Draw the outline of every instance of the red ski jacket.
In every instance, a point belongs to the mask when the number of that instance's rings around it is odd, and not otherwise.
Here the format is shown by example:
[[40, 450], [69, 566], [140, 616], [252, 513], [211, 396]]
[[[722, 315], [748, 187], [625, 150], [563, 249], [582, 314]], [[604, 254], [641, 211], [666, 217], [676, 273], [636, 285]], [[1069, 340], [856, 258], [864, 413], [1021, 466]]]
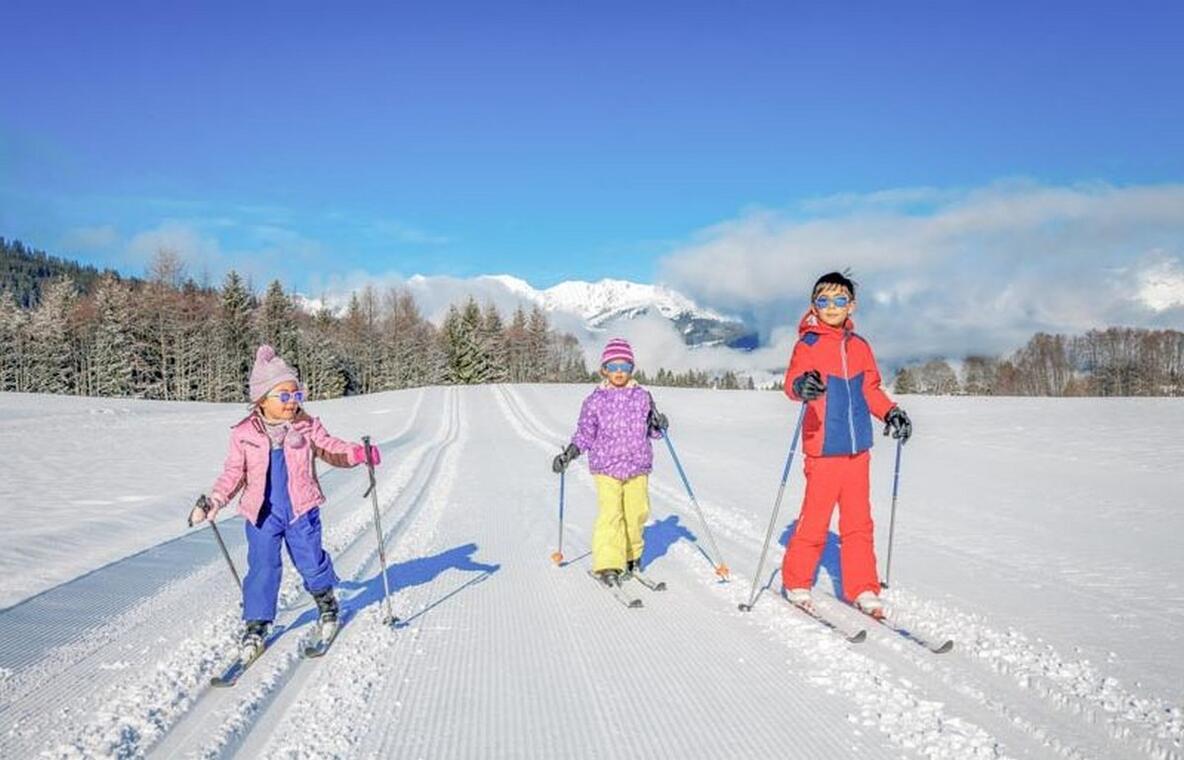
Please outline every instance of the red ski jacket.
[[821, 397], [809, 403], [803, 424], [803, 449], [807, 456], [852, 455], [872, 448], [874, 435], [870, 415], [882, 419], [895, 404], [881, 388], [881, 377], [870, 346], [866, 340], [853, 332], [854, 324], [850, 319], [840, 328], [828, 326], [809, 310], [799, 323], [799, 340], [795, 345], [785, 377], [785, 393], [792, 401], [802, 401], [793, 390], [793, 381], [809, 370], [817, 370], [828, 389]]

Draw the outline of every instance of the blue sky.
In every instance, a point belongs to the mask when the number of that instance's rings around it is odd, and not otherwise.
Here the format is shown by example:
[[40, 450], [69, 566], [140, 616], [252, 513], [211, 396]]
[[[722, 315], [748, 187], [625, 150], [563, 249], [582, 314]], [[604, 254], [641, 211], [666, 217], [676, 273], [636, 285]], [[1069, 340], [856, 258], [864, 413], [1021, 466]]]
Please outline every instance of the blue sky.
[[[0, 234], [58, 253], [136, 273], [155, 245], [182, 247], [196, 269], [250, 268], [301, 289], [341, 272], [468, 275], [508, 271], [543, 287], [570, 278], [622, 277], [649, 282], [672, 271], [668, 262], [716, 226], [770, 208], [801, 222], [821, 213], [816, 199], [920, 187], [966, 192], [1016, 178], [1050, 187], [1099, 182], [1118, 187], [1171, 185], [1184, 179], [1183, 4], [965, 3], [882, 4], [754, 3], [347, 4], [329, 12], [324, 3], [32, 3], [7, 1], [0, 12]], [[929, 213], [936, 206], [928, 192], [910, 213]], [[830, 262], [804, 261], [811, 271]]]

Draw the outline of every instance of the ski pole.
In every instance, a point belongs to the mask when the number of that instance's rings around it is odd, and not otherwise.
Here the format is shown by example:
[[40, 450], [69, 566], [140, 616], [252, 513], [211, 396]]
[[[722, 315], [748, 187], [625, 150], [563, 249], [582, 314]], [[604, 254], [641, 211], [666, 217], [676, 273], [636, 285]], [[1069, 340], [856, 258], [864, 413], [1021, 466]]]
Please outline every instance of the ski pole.
[[711, 546], [714, 557], [718, 563], [715, 568], [716, 574], [726, 581], [730, 572], [722, 557], [706, 518], [694, 494], [688, 479], [672, 444], [668, 431], [663, 431], [662, 436], [665, 441], [673, 461], [689, 496], [691, 502], [699, 516]]
[[763, 546], [760, 555], [756, 572], [753, 577], [752, 586], [748, 602], [739, 604], [739, 610], [746, 612], [751, 611], [755, 601], [758, 586], [763, 570], [763, 566], [769, 546], [777, 521], [791, 467], [792, 461], [795, 455], [805, 415], [807, 404], [803, 401], [795, 428], [783, 472]]
[[565, 496], [565, 471], [560, 471], [560, 477], [559, 500], [559, 527], [558, 550], [551, 555], [552, 561], [558, 565], [562, 563], [564, 558], [562, 551], [563, 541], [564, 516]]
[[893, 482], [888, 545], [885, 579], [881, 585], [885, 588], [889, 587], [896, 510], [902, 448], [903, 440], [898, 438], [897, 442]]
[[[242, 586], [242, 582], [218, 529], [213, 520], [209, 520], [208, 523], [214, 535], [224, 557], [235, 580], [236, 586], [241, 594]], [[204, 515], [208, 516], [211, 506], [207, 497], [203, 494], [196, 500], [195, 509], [200, 509]], [[193, 510], [187, 520], [189, 527], [193, 527]]]
[[384, 535], [381, 524], [373, 462], [371, 455], [370, 436], [363, 436], [362, 440], [365, 454], [369, 480], [369, 486], [363, 497], [371, 496], [374, 513], [374, 518], [377, 535], [381, 572], [384, 590], [384, 602], [386, 614], [382, 621], [384, 625], [391, 625], [399, 621], [391, 609], [389, 583], [387, 577], [387, 565], [385, 556]]

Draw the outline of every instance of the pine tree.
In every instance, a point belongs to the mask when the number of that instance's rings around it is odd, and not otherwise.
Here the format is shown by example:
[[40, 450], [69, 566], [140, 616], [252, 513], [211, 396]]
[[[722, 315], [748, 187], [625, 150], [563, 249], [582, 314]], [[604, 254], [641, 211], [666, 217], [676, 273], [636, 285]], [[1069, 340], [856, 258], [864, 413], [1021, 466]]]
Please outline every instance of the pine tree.
[[506, 330], [505, 342], [509, 382], [518, 383], [526, 382], [529, 378], [530, 372], [530, 339], [526, 314], [520, 304], [515, 310], [510, 324]]
[[483, 382], [500, 383], [509, 381], [509, 355], [505, 330], [500, 313], [492, 303], [487, 303], [482, 315], [480, 327], [480, 349], [485, 361], [487, 372]]
[[449, 381], [458, 384], [474, 384], [487, 382], [491, 374], [491, 370], [487, 354], [481, 344], [482, 318], [480, 308], [474, 299], [469, 298], [463, 308], [450, 307], [445, 323], [443, 332], [444, 350], [447, 356]]
[[224, 281], [218, 318], [219, 369], [217, 383], [219, 401], [248, 401], [248, 381], [253, 361], [251, 340], [250, 295], [238, 273], [231, 269]]
[[902, 367], [897, 370], [892, 384], [893, 392], [899, 394], [911, 394], [917, 392], [917, 382], [912, 371], [906, 367]]
[[539, 382], [546, 379], [549, 373], [550, 365], [548, 347], [549, 324], [546, 316], [542, 309], [537, 305], [532, 308], [527, 325], [526, 355], [528, 359], [529, 371], [525, 380], [529, 382]]
[[273, 280], [266, 291], [259, 313], [259, 332], [260, 342], [272, 345], [278, 354], [295, 367], [299, 368], [297, 329], [295, 322], [295, 308], [278, 280]]

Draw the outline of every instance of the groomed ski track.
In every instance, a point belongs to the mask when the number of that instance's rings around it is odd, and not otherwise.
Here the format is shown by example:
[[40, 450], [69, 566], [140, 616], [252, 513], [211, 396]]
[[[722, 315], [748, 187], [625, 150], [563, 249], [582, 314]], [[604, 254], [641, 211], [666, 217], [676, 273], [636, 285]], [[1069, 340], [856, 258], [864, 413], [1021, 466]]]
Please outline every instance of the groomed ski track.
[[[594, 507], [591, 479], [581, 458], [569, 471], [565, 566], [554, 567], [558, 482], [546, 464], [570, 434], [575, 388], [488, 386], [403, 392], [404, 413], [375, 419], [391, 428], [371, 431], [385, 458], [377, 474], [398, 628], [381, 627], [381, 586], [371, 509], [362, 470], [324, 472], [326, 542], [342, 580], [343, 630], [328, 657], [312, 662], [298, 656], [315, 614], [291, 567], [286, 567], [278, 634], [271, 648], [232, 690], [210, 689], [207, 681], [230, 657], [239, 614], [231, 581], [207, 527], [122, 560], [0, 612], [0, 757], [640, 757], [852, 757], [1183, 758], [1181, 711], [1033, 638], [900, 584], [887, 594], [899, 618], [956, 638], [954, 652], [936, 656], [867, 621], [868, 642], [853, 645], [768, 597], [746, 615], [735, 608], [746, 599], [765, 528], [701, 487], [703, 453], [680, 451], [734, 578], [727, 584], [715, 579], [698, 522], [660, 445], [652, 481], [651, 574], [670, 585], [658, 595], [634, 585], [646, 608], [626, 609], [584, 577]], [[775, 491], [775, 475], [750, 473], [741, 452], [717, 451], [711, 467], [729, 469], [764, 515]], [[241, 570], [245, 557], [240, 519], [219, 523]], [[780, 524], [795, 514], [800, 491], [790, 488]], [[781, 548], [765, 564], [764, 582], [775, 572]]]

